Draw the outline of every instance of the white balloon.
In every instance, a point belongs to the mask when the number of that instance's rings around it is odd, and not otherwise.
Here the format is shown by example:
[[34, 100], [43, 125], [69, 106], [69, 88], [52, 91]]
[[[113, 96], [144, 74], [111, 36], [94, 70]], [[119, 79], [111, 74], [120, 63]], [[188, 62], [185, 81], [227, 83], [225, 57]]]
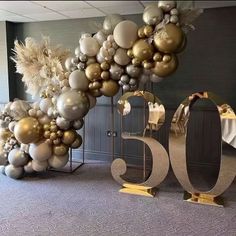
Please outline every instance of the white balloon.
[[16, 123], [16, 121], [13, 121], [9, 123], [8, 127], [11, 132], [14, 132], [14, 128]]
[[84, 71], [76, 70], [72, 72], [69, 77], [69, 84], [72, 89], [77, 89], [83, 91], [89, 90], [88, 89], [89, 81], [86, 76]]
[[34, 144], [30, 144], [29, 151], [29, 153], [33, 160], [42, 161], [44, 161], [50, 158], [52, 154], [52, 148], [48, 143], [44, 142], [39, 142], [41, 143]]
[[27, 173], [33, 173], [34, 171], [32, 164], [32, 161], [31, 161], [27, 163], [28, 164], [24, 166], [24, 171]]
[[75, 52], [76, 57], [79, 57], [80, 53], [80, 47], [78, 47], [80, 46], [76, 47]]
[[105, 60], [105, 58], [101, 56], [100, 51], [96, 56], [97, 61], [100, 63], [104, 62]]
[[11, 165], [6, 166], [5, 169], [5, 174], [9, 177], [14, 179], [18, 179], [22, 177], [24, 172], [23, 167], [16, 167], [10, 164]]
[[51, 122], [49, 121], [53, 120], [46, 114], [44, 115], [38, 119], [39, 123], [42, 124], [47, 124]]
[[14, 165], [16, 167], [23, 166], [28, 162], [28, 158], [29, 158], [27, 154], [22, 151], [18, 148], [14, 148], [16, 149], [12, 149], [9, 153], [8, 156], [8, 160], [10, 164]]
[[48, 166], [48, 161], [40, 161], [32, 160], [32, 169], [37, 172], [42, 172], [47, 170]]
[[115, 29], [113, 34], [115, 42], [121, 47], [126, 49], [131, 48], [136, 40], [137, 40], [138, 36], [137, 31], [138, 33], [138, 28], [137, 24], [132, 21], [128, 20], [125, 20], [116, 25]]
[[72, 58], [74, 57], [68, 57], [65, 61], [65, 67], [67, 71], [72, 71], [75, 67], [75, 66], [72, 62]]
[[96, 39], [91, 37], [87, 37], [89, 38], [84, 38], [81, 40], [80, 47], [81, 52], [87, 55], [88, 56], [94, 56], [98, 53], [100, 46]]
[[98, 31], [93, 37], [93, 39], [94, 37], [101, 46], [106, 39], [106, 37], [102, 31]]
[[67, 154], [63, 156], [59, 156], [53, 155], [48, 161], [48, 162], [51, 167], [56, 169], [64, 167], [67, 163], [69, 159], [69, 155], [67, 152]]
[[45, 98], [41, 100], [39, 106], [41, 111], [44, 111], [42, 112], [47, 113], [49, 108], [53, 106], [53, 104], [51, 98]]

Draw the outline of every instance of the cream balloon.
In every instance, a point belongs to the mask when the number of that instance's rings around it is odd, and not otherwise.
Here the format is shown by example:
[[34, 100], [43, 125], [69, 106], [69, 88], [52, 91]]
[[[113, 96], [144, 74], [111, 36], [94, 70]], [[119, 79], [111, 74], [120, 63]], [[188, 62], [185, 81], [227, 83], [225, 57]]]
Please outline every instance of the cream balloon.
[[127, 54], [127, 50], [126, 50], [122, 48], [118, 48], [115, 53], [114, 57], [114, 61], [118, 64], [122, 66], [128, 65], [131, 59]]
[[101, 46], [106, 39], [106, 36], [105, 35], [102, 31], [98, 31], [93, 37], [93, 39], [94, 37]]
[[131, 48], [138, 37], [138, 28], [137, 24], [132, 21], [128, 20], [125, 20], [116, 25], [116, 26], [113, 33], [114, 39], [118, 46], [127, 49]]
[[47, 170], [48, 166], [48, 161], [40, 161], [32, 160], [32, 169], [37, 172], [43, 172]]
[[76, 89], [82, 91], [84, 91], [88, 90], [89, 81], [86, 76], [84, 71], [76, 70], [72, 72], [69, 77], [69, 84], [72, 89]]
[[84, 117], [87, 113], [89, 110], [89, 100], [85, 93], [79, 91], [79, 92], [74, 91], [76, 90], [72, 90], [61, 94], [58, 99], [57, 102], [57, 108], [60, 115], [64, 118], [70, 121], [71, 120], [77, 120]]
[[62, 117], [57, 117], [56, 122], [57, 125], [60, 129], [65, 130], [69, 129], [70, 127], [70, 121], [67, 120]]
[[99, 44], [96, 39], [91, 37], [86, 37], [88, 38], [83, 38], [81, 41], [80, 48], [81, 52], [87, 55], [88, 56], [95, 56], [98, 52], [100, 47]]
[[13, 121], [9, 123], [8, 127], [11, 132], [14, 132], [14, 128], [16, 123], [16, 121]]
[[38, 119], [39, 123], [42, 124], [47, 124], [51, 122], [52, 118], [51, 118], [46, 114], [44, 115]]
[[39, 104], [39, 106], [40, 110], [47, 114], [49, 108], [53, 106], [52, 99], [50, 98], [45, 98], [41, 100]]
[[67, 71], [71, 71], [74, 70], [75, 66], [71, 61], [72, 59], [72, 57], [68, 57], [65, 61], [65, 67]]
[[49, 158], [48, 162], [50, 166], [51, 167], [56, 169], [64, 167], [67, 163], [69, 159], [69, 157], [68, 152], [66, 155], [62, 156], [58, 156], [54, 155], [50, 158]]
[[44, 142], [42, 142], [35, 144], [30, 144], [29, 151], [29, 153], [33, 160], [42, 161], [44, 161], [50, 158], [52, 154], [52, 147], [47, 143], [43, 141]]

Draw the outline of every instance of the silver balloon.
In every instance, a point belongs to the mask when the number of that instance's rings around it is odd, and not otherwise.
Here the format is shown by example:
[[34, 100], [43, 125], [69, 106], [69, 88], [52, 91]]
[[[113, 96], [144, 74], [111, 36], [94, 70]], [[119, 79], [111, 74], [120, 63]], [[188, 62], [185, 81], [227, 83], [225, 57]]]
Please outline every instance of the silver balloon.
[[9, 152], [8, 157], [8, 159], [9, 163], [15, 166], [16, 167], [24, 166], [28, 161], [29, 157], [29, 156], [18, 148], [14, 149], [13, 149]]
[[125, 85], [124, 84], [122, 88], [124, 92], [126, 92], [130, 90], [130, 86], [126, 84]]
[[164, 12], [168, 12], [172, 10], [172, 9], [176, 7], [176, 1], [158, 1], [158, 7], [162, 9]]
[[67, 120], [62, 117], [57, 117], [56, 122], [57, 126], [61, 129], [66, 130], [70, 128], [70, 121]]
[[88, 113], [90, 105], [89, 104], [89, 100], [85, 93], [79, 91], [79, 92], [74, 91], [76, 90], [72, 90], [61, 94], [58, 99], [57, 102], [57, 109], [60, 115], [64, 118], [71, 121], [73, 120], [77, 120], [82, 118]]
[[105, 17], [105, 19], [103, 23], [103, 29], [105, 30], [106, 34], [111, 34], [113, 31], [116, 25], [120, 22], [124, 20], [124, 19], [121, 15], [117, 14], [111, 14], [113, 15], [109, 15]]
[[137, 84], [137, 80], [133, 78], [131, 78], [129, 82], [130, 85], [136, 85]]
[[137, 67], [132, 64], [128, 65], [126, 68], [126, 72], [132, 77], [139, 77], [139, 75], [140, 75], [142, 70], [141, 69], [140, 67]]
[[159, 8], [157, 3], [155, 4], [151, 4], [151, 7], [147, 6], [144, 11], [143, 16], [143, 20], [146, 24], [151, 25], [155, 25], [161, 22], [163, 18], [163, 12], [161, 8]]
[[126, 75], [122, 75], [120, 79], [123, 83], [129, 83], [130, 79], [130, 77], [129, 76], [125, 74]]
[[73, 71], [76, 67], [76, 65], [72, 63], [72, 57], [68, 57], [65, 62], [65, 67], [67, 71]]
[[11, 165], [6, 166], [5, 169], [5, 174], [9, 177], [14, 179], [18, 179], [22, 177], [24, 172], [23, 167], [16, 167], [10, 164]]
[[115, 63], [113, 63], [110, 68], [109, 71], [111, 75], [111, 78], [114, 80], [120, 80], [121, 75], [124, 73], [124, 69], [122, 67]]

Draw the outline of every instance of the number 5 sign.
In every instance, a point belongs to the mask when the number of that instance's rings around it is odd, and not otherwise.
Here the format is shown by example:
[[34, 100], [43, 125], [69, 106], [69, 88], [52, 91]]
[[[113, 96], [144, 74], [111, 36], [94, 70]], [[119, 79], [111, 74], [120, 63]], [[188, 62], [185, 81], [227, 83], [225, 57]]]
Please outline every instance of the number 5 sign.
[[[195, 93], [184, 100], [176, 111], [171, 123], [177, 126], [182, 132], [178, 134], [169, 133], [169, 155], [163, 146], [156, 140], [154, 138], [145, 136], [145, 132], [141, 135], [135, 135], [123, 132], [122, 134], [122, 138], [128, 140], [140, 140], [150, 148], [153, 163], [151, 173], [145, 182], [138, 184], [127, 182], [120, 176], [125, 175], [127, 168], [125, 161], [119, 158], [114, 160], [111, 166], [111, 172], [114, 179], [124, 187], [119, 191], [122, 192], [147, 196], [155, 196], [155, 188], [164, 180], [168, 173], [169, 167], [171, 165], [175, 175], [185, 191], [184, 199], [191, 202], [213, 205], [218, 206], [222, 206], [221, 200], [218, 196], [222, 194], [232, 183], [236, 175], [236, 130], [230, 129], [226, 132], [223, 130], [223, 126], [221, 125], [222, 136], [221, 149], [221, 162], [218, 177], [213, 188], [205, 192], [196, 189], [191, 182], [188, 174], [186, 156], [186, 138], [191, 134], [186, 131], [187, 124], [190, 116], [183, 113], [189, 114], [192, 106], [197, 99], [208, 99], [214, 103], [219, 112], [219, 123], [223, 124], [227, 121], [235, 123], [235, 129], [236, 127], [236, 117], [234, 112], [230, 106], [216, 100], [216, 96], [208, 91], [203, 93]], [[118, 110], [123, 115], [127, 115], [131, 110], [131, 106], [127, 99], [134, 96], [143, 97], [148, 104], [149, 108], [149, 120], [148, 127], [151, 131], [153, 127], [157, 130], [161, 127], [164, 121], [164, 108], [159, 99], [150, 92], [143, 91], [127, 92], [118, 100]]]

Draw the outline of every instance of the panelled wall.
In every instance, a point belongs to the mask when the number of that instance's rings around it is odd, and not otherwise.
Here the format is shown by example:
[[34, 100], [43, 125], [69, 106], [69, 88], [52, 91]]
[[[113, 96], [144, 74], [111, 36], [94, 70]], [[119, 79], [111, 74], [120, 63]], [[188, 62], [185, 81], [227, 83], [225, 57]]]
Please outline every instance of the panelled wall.
[[[154, 84], [154, 92], [164, 104], [166, 109], [166, 123], [156, 135], [157, 139], [168, 149], [168, 135], [171, 118], [180, 103], [188, 96], [194, 92], [201, 91], [211, 91], [221, 96], [236, 110], [236, 95], [235, 91], [236, 85], [236, 28], [235, 24], [236, 18], [236, 7], [227, 8], [207, 9], [194, 23], [196, 30], [188, 33], [188, 42], [187, 47], [184, 52], [179, 55], [179, 67], [176, 73], [158, 84]], [[50, 36], [52, 43], [60, 44], [71, 50], [72, 54], [77, 46], [81, 33], [86, 32], [93, 33], [98, 31], [102, 24], [104, 18], [91, 18], [89, 19], [68, 20], [44, 22], [15, 24], [8, 23], [8, 48], [12, 47], [15, 38], [23, 41], [27, 37], [32, 37], [40, 41], [42, 35]], [[97, 106], [90, 111], [86, 118], [86, 137], [85, 142], [86, 154], [86, 158], [92, 158], [111, 161], [112, 142], [112, 138], [108, 137], [106, 132], [111, 129], [111, 99], [103, 97], [98, 99]], [[140, 131], [144, 128], [142, 103], [139, 107], [133, 108], [132, 114], [123, 120], [124, 131]], [[124, 141], [124, 152], [127, 160], [131, 163], [142, 163], [142, 144], [131, 141]], [[12, 88], [14, 92], [13, 96], [25, 99], [31, 99], [25, 94], [23, 85], [13, 70], [14, 65], [5, 58], [5, 63], [10, 63], [10, 70], [9, 74]], [[192, 119], [191, 128], [199, 129], [199, 122], [206, 127], [208, 123], [214, 123], [214, 115], [209, 111], [204, 111], [204, 115], [196, 111], [196, 119]], [[191, 155], [190, 162], [194, 164], [217, 164], [219, 158], [209, 157], [208, 152], [200, 151], [198, 155]], [[120, 136], [121, 128], [120, 117], [114, 106], [115, 126], [114, 128], [118, 135], [114, 139], [116, 156], [121, 155], [121, 140]], [[215, 140], [210, 136], [202, 136], [202, 143], [210, 142], [209, 149], [219, 141]], [[138, 25], [142, 25], [142, 15], [129, 15], [124, 18], [134, 20]], [[5, 36], [1, 34], [0, 43], [0, 47], [4, 47], [1, 40]], [[213, 126], [209, 126], [211, 130], [210, 133], [217, 129]], [[115, 105], [120, 94], [113, 99]], [[192, 146], [196, 144], [195, 140], [190, 140]], [[0, 27], [5, 24], [0, 22]], [[4, 57], [1, 53], [0, 58]], [[207, 120], [203, 117], [208, 116]], [[200, 146], [199, 140], [198, 147]]]

